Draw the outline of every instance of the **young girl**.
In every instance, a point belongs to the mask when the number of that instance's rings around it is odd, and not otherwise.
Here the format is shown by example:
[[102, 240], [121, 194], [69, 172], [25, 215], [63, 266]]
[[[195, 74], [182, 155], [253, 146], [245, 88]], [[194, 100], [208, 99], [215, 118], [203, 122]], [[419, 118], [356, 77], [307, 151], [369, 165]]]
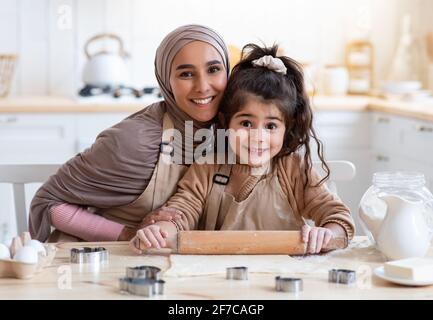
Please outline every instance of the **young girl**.
[[[323, 183], [329, 175], [329, 169], [324, 161], [321, 145], [312, 126], [312, 112], [305, 89], [301, 67], [293, 60], [287, 57], [276, 57], [278, 47], [264, 48], [249, 43], [244, 49], [242, 61], [234, 67], [221, 103], [220, 109], [224, 116], [224, 122], [229, 131], [229, 145], [236, 157], [236, 164], [193, 164], [179, 183], [177, 192], [167, 201], [166, 206], [183, 212], [182, 219], [175, 221], [160, 221], [141, 229], [131, 241], [131, 246], [136, 253], [142, 253], [137, 247], [138, 239], [147, 247], [165, 247], [169, 239], [175, 236], [179, 230], [199, 229], [214, 230], [302, 230], [303, 241], [308, 243], [308, 253], [320, 253], [333, 237], [345, 237], [349, 240], [354, 236], [354, 225], [349, 210]], [[318, 145], [318, 155], [328, 175], [322, 179], [313, 171], [309, 144], [312, 137]], [[309, 227], [303, 219], [312, 219], [316, 227]]]

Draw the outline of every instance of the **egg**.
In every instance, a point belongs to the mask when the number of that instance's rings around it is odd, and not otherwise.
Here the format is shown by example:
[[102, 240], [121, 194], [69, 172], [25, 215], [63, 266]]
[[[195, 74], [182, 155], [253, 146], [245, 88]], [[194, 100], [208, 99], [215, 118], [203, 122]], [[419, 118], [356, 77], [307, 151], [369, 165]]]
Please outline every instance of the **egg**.
[[1, 243], [0, 244], [0, 259], [9, 259], [11, 258], [9, 249], [5, 244]]
[[17, 251], [14, 257], [14, 260], [21, 262], [28, 263], [37, 263], [38, 261], [38, 253], [36, 249], [34, 247], [30, 246], [24, 246]]
[[46, 256], [47, 253], [45, 248], [41, 242], [37, 240], [31, 239], [33, 240], [28, 240], [25, 245], [26, 246], [30, 246], [34, 248], [39, 254], [39, 252], [44, 256]]

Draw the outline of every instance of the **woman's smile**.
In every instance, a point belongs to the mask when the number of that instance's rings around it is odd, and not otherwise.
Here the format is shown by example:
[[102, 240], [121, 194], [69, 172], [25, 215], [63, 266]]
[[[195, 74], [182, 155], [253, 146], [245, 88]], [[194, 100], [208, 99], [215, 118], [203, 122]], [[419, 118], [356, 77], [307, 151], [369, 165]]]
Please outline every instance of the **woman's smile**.
[[189, 100], [196, 104], [199, 108], [204, 108], [209, 107], [211, 102], [214, 100], [215, 96], [207, 96], [209, 97], [201, 98], [193, 98]]

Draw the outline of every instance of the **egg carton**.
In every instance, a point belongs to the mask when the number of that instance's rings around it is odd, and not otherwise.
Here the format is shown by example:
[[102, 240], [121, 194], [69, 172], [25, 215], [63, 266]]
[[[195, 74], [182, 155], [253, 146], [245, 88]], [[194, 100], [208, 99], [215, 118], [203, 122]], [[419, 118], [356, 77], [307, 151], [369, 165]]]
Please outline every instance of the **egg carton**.
[[[54, 259], [57, 249], [53, 244], [42, 244], [46, 252], [46, 256], [39, 252], [38, 255], [38, 259], [37, 263], [31, 263], [13, 260], [14, 259], [0, 259], [0, 278], [7, 278], [30, 279], [35, 275], [40, 272], [46, 267], [50, 265]], [[17, 251], [25, 245], [31, 238], [29, 232], [25, 232], [20, 236], [14, 237], [10, 246], [9, 249], [12, 258], [14, 257]]]

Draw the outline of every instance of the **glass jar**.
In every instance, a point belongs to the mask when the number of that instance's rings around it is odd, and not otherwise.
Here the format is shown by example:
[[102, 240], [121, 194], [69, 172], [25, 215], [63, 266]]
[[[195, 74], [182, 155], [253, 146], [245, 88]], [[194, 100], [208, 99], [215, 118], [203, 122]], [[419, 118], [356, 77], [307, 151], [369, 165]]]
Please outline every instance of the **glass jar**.
[[373, 184], [365, 193], [360, 201], [359, 212], [360, 223], [363, 230], [369, 238], [372, 243], [376, 245], [377, 237], [381, 224], [386, 215], [387, 209], [387, 203], [380, 198], [386, 196], [398, 196], [408, 201], [422, 201], [423, 205], [423, 214], [426, 223], [429, 229], [433, 231], [433, 194], [429, 191], [425, 185], [425, 178], [423, 174], [417, 172], [393, 171], [387, 171], [383, 172], [378, 172], [373, 174]]

